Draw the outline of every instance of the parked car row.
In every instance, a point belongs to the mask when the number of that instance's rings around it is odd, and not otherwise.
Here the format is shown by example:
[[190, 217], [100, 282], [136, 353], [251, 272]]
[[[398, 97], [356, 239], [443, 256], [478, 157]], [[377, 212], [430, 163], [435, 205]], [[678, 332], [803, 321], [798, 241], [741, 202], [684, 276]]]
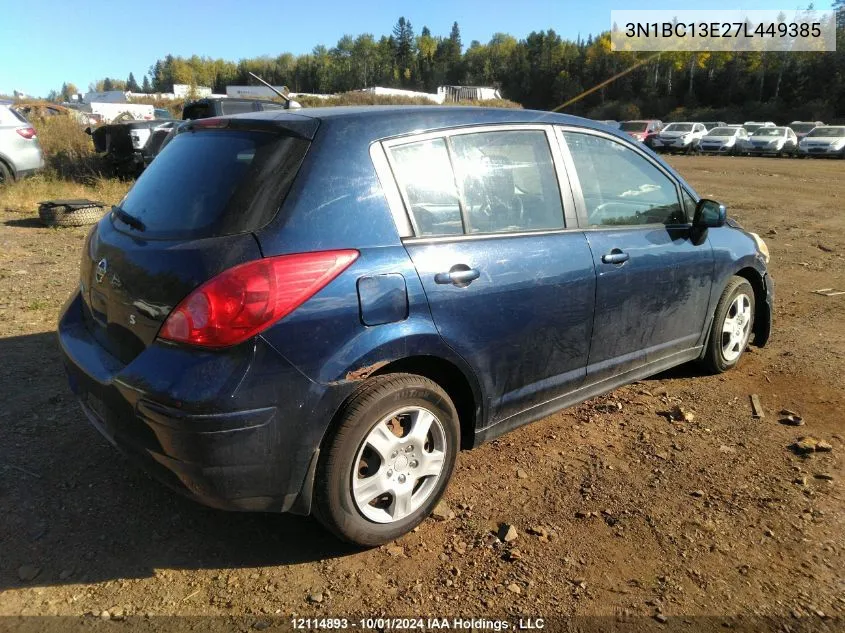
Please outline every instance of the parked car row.
[[[741, 124], [727, 124], [723, 122], [675, 122], [664, 125], [660, 120], [648, 119], [623, 122], [614, 126], [657, 152], [763, 156], [829, 156], [845, 158], [845, 126], [827, 126], [821, 121], [794, 121], [788, 126], [777, 126], [773, 121], [747, 121]], [[606, 125], [612, 122], [603, 121]]]

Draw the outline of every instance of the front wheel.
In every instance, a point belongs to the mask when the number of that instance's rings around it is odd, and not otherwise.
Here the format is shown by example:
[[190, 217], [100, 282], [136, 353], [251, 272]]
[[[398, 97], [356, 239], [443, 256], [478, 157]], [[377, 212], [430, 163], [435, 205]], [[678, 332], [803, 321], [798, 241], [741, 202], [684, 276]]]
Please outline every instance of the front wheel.
[[344, 540], [363, 546], [376, 546], [393, 540], [411, 530], [429, 515], [445, 490], [452, 473], [459, 445], [459, 421], [454, 405], [444, 390], [430, 379], [410, 374], [391, 374], [370, 379], [345, 405], [339, 415], [339, 423], [326, 439], [318, 467], [314, 493], [316, 516], [325, 527]]
[[707, 348], [702, 361], [706, 369], [713, 373], [722, 373], [734, 367], [747, 347], [753, 329], [755, 314], [755, 297], [753, 288], [747, 280], [735, 275], [728, 283], [716, 307]]

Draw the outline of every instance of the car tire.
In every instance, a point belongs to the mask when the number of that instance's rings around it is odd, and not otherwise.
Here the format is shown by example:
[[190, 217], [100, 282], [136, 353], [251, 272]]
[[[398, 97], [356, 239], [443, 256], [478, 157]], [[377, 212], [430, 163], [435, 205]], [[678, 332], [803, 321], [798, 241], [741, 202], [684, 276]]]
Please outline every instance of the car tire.
[[48, 227], [78, 227], [96, 224], [104, 215], [106, 211], [102, 205], [93, 205], [84, 207], [70, 208], [64, 205], [49, 205], [43, 204], [39, 206], [39, 217], [43, 224]]
[[[393, 540], [408, 532], [430, 515], [446, 488], [452, 473], [460, 442], [460, 426], [455, 406], [445, 391], [435, 382], [422, 376], [402, 373], [373, 377], [345, 403], [338, 415], [338, 422], [329, 433], [322, 446], [314, 486], [314, 515], [330, 531], [343, 540], [362, 546], [377, 546]], [[433, 474], [419, 476], [428, 470]]]
[[722, 373], [734, 367], [739, 361], [749, 342], [753, 332], [755, 313], [755, 295], [752, 285], [744, 278], [734, 275], [727, 284], [716, 307], [706, 350], [702, 360], [705, 369], [711, 373]]
[[12, 183], [14, 179], [12, 171], [9, 168], [3, 161], [0, 161], [0, 185]]

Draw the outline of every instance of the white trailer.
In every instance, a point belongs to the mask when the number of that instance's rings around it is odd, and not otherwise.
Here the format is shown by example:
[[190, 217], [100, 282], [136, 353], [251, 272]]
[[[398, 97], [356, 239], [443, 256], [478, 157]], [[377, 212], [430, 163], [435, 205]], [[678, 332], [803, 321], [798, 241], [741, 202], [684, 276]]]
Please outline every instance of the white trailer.
[[154, 119], [154, 106], [145, 104], [93, 102], [86, 105], [92, 113], [102, 116], [104, 122], [109, 123], [114, 122], [119, 119], [142, 120], [150, 120]]

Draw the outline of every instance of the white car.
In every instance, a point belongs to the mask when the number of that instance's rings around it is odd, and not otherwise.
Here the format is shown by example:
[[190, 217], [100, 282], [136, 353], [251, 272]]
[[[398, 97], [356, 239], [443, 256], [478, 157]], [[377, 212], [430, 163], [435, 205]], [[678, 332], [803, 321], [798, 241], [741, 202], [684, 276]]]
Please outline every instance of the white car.
[[764, 122], [754, 121], [748, 121], [743, 124], [743, 126], [750, 136], [759, 129], [765, 127], [774, 127], [777, 125], [773, 122], [769, 121]]
[[705, 127], [702, 123], [687, 122], [669, 123], [654, 138], [652, 142], [652, 146], [655, 151], [686, 152], [697, 150], [700, 139], [706, 135], [707, 131]]
[[788, 126], [791, 127], [798, 137], [800, 142], [814, 127], [824, 126], [824, 123], [820, 121], [814, 121], [810, 122], [804, 121], [794, 121]]
[[820, 126], [815, 128], [800, 140], [798, 147], [798, 153], [800, 157], [815, 156], [824, 156], [845, 158], [845, 126]]
[[762, 127], [749, 137], [745, 144], [746, 150], [749, 154], [757, 156], [764, 155], [775, 155], [779, 156], [796, 154], [798, 144], [798, 138], [794, 131], [788, 127]]
[[744, 143], [748, 136], [746, 131], [743, 127], [737, 126], [724, 126], [711, 129], [701, 139], [699, 143], [699, 150], [704, 153], [737, 155], [745, 152]]

